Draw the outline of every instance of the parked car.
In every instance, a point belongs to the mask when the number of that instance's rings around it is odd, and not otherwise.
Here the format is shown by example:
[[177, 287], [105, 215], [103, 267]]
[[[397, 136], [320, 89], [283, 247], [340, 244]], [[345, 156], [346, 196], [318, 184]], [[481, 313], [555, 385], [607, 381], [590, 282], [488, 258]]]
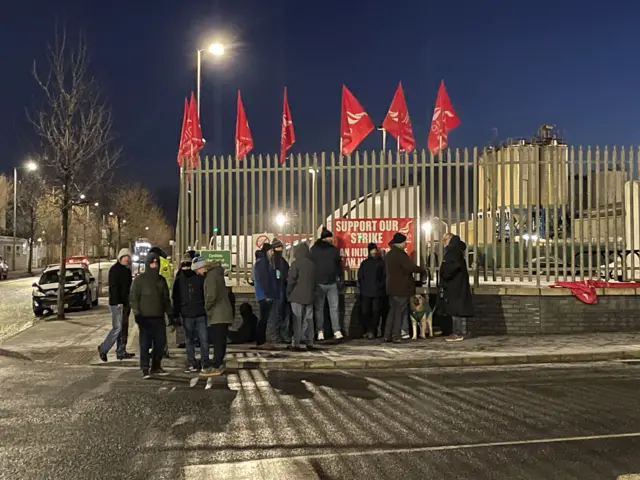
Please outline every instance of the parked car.
[[[80, 264], [67, 264], [65, 273], [64, 309], [77, 308], [88, 310], [98, 305], [98, 293], [96, 280], [85, 266]], [[45, 268], [38, 282], [33, 283], [32, 301], [34, 314], [38, 316], [43, 316], [48, 312], [53, 314], [57, 305], [58, 286], [60, 275], [60, 265], [55, 265]]]
[[78, 264], [85, 265], [87, 268], [89, 264], [90, 263], [88, 257], [84, 256], [72, 256], [67, 258], [67, 264], [74, 265], [74, 264]]
[[6, 280], [8, 276], [8, 272], [9, 270], [8, 265], [1, 256], [0, 258], [0, 279], [2, 280]]

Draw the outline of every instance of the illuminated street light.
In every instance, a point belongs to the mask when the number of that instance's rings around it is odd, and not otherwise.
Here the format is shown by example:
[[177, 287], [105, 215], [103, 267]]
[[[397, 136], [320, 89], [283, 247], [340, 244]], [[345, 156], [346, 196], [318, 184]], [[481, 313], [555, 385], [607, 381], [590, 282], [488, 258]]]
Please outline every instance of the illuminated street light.
[[275, 221], [278, 226], [282, 227], [284, 226], [286, 222], [286, 217], [282, 214], [280, 214], [276, 216]]
[[114, 216], [114, 213], [113, 212], [109, 212], [109, 216]]
[[95, 202], [94, 205], [95, 207], [99, 207], [99, 202]]
[[85, 194], [81, 194], [80, 197], [81, 200], [85, 200], [86, 199], [86, 195]]
[[32, 172], [38, 169], [38, 165], [32, 160], [28, 160], [25, 165], [25, 169]]
[[223, 44], [219, 43], [213, 43], [208, 47], [207, 51], [215, 56], [223, 56], [225, 53], [225, 48]]
[[148, 231], [149, 229], [148, 225], [147, 227], [146, 225], [145, 230]]
[[428, 221], [424, 223], [423, 222], [422, 229], [426, 235], [430, 234], [433, 228], [431, 223], [432, 222]]

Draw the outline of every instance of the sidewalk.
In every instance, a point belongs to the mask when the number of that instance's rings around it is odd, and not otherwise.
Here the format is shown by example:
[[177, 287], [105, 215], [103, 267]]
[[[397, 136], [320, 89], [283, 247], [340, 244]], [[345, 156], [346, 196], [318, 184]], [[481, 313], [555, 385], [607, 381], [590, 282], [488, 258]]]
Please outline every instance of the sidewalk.
[[[380, 341], [354, 340], [338, 344], [327, 342], [319, 345], [320, 349], [312, 352], [289, 352], [283, 344], [281, 349], [269, 351], [258, 349], [252, 345], [232, 345], [228, 346], [227, 369], [368, 369], [507, 365], [547, 363], [584, 362], [612, 360], [640, 359], [640, 332], [634, 333], [607, 333], [566, 336], [557, 335], [539, 336], [500, 336], [472, 338], [458, 343], [447, 343], [441, 338], [413, 341], [403, 344], [383, 345]], [[100, 307], [87, 313], [75, 315], [66, 321], [44, 321], [0, 343], [0, 355], [50, 363], [74, 365], [105, 365], [98, 359], [96, 348], [110, 329], [110, 317], [106, 307]], [[185, 364], [184, 349], [171, 348], [171, 357], [163, 364], [168, 368], [183, 368]], [[138, 368], [138, 359], [116, 361], [114, 350], [109, 357], [108, 366]], [[136, 354], [138, 341], [137, 328], [132, 320], [128, 349]]]

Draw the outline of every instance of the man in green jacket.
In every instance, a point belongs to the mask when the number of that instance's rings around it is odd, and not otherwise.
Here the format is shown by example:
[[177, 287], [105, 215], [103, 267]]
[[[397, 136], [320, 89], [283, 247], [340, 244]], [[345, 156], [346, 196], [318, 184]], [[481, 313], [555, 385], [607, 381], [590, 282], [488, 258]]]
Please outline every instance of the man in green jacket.
[[229, 297], [228, 289], [225, 282], [223, 266], [216, 262], [208, 262], [200, 257], [195, 259], [192, 264], [192, 270], [205, 277], [204, 282], [204, 289], [205, 309], [207, 313], [208, 321], [211, 326], [209, 342], [213, 345], [214, 354], [211, 371], [206, 372], [207, 376], [220, 376], [224, 371], [224, 360], [226, 352], [228, 329], [233, 320], [233, 311]]
[[[160, 259], [154, 252], [147, 255], [145, 271], [134, 279], [130, 294], [130, 306], [139, 327], [140, 365], [143, 374], [143, 378], [147, 379], [154, 375], [167, 375], [166, 371], [162, 369], [161, 362], [167, 342], [166, 332], [165, 315], [173, 325], [173, 314], [167, 282], [159, 273]], [[152, 347], [151, 360], [151, 366], [149, 351]]]

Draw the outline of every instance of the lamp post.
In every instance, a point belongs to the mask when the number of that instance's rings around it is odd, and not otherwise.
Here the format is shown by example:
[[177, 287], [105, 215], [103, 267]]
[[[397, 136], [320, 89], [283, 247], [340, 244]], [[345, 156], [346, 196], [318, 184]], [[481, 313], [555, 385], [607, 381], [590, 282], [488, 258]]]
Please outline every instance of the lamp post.
[[316, 213], [317, 207], [317, 187], [316, 189], [317, 181], [317, 175], [319, 171], [316, 167], [309, 168], [309, 172], [312, 176], [312, 232], [311, 230], [312, 235], [312, 239], [315, 238], [317, 227]]
[[[14, 167], [13, 204], [13, 234], [12, 257], [12, 269], [15, 273], [16, 269], [16, 247], [17, 239], [16, 235], [17, 231], [17, 199], [18, 177], [17, 171], [18, 167]], [[38, 169], [38, 165], [34, 161], [30, 160], [25, 163], [24, 167], [28, 172], [32, 172]]]
[[221, 43], [213, 43], [206, 49], [197, 49], [197, 72], [196, 93], [197, 107], [198, 117], [200, 116], [201, 96], [201, 70], [202, 52], [206, 51], [215, 56], [215, 57], [219, 57], [224, 56], [225, 52], [225, 46]]

